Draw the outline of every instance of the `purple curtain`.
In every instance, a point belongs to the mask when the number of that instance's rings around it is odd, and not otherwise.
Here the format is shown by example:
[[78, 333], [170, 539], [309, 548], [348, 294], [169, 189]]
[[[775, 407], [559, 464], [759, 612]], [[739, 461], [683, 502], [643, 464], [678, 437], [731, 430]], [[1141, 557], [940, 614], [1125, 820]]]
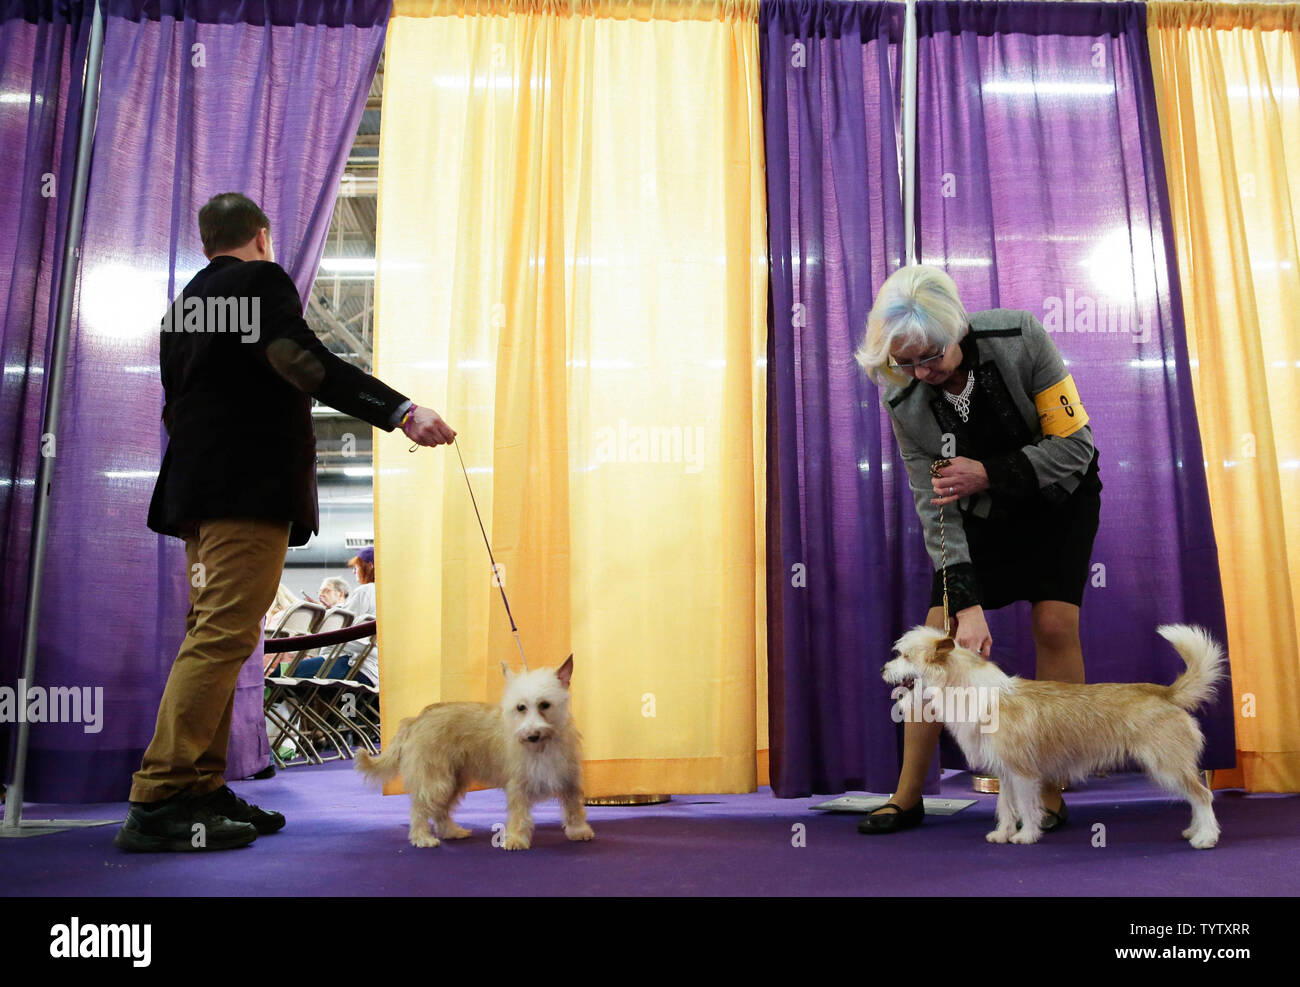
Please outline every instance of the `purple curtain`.
[[[1169, 620], [1201, 622], [1226, 643], [1221, 587], [1190, 385], [1142, 7], [1129, 3], [918, 3], [918, 251], [921, 261], [948, 269], [970, 310], [1001, 306], [1031, 310], [1053, 333], [1091, 413], [1105, 489], [1092, 578], [1081, 614], [1089, 681], [1172, 681], [1180, 661], [1153, 629]], [[894, 118], [899, 80], [887, 49], [901, 40], [901, 14], [882, 4], [776, 0], [763, 4], [760, 19], [766, 112], [772, 309], [769, 361], [769, 616], [772, 789], [783, 797], [849, 790], [890, 791], [897, 778], [902, 741], [879, 670], [896, 635], [924, 618], [932, 569], [879, 395], [851, 358], [879, 284], [902, 260]], [[1025, 603], [990, 616], [998, 661], [1012, 673], [1033, 675], [1034, 652]], [[1206, 768], [1234, 763], [1229, 688], [1202, 718], [1207, 737]], [[962, 766], [959, 752], [948, 748], [945, 766]]]
[[46, 683], [102, 687], [105, 712], [102, 732], [91, 736], [74, 724], [33, 730], [29, 796], [42, 801], [120, 801], [152, 733], [159, 696], [184, 631], [188, 590], [182, 542], [150, 533], [144, 518], [166, 438], [160, 424], [162, 396], [158, 367], [158, 322], [168, 303], [204, 261], [198, 236], [196, 211], [214, 193], [240, 190], [258, 201], [271, 220], [276, 255], [306, 296], [321, 257], [337, 188], [383, 44], [390, 1], [243, 3], [105, 0], [105, 52], [77, 310], [70, 349], [40, 644], [41, 679]]
[[[0, 686], [14, 687], [20, 674], [21, 641], [36, 466], [39, 458], [42, 397], [57, 298], [74, 165], [84, 66], [90, 26], [89, 4], [0, 1], [0, 171], [6, 178], [0, 185], [0, 528]], [[11, 721], [0, 723], [0, 772], [9, 775], [15, 727]]]
[[270, 744], [265, 720], [263, 699], [265, 690], [264, 663], [264, 635], [259, 640], [252, 655], [242, 668], [237, 684], [232, 713], [231, 735], [225, 776], [230, 780], [246, 778], [264, 769], [270, 762]]
[[769, 224], [771, 304], [768, 363], [768, 552], [770, 757], [772, 788], [780, 796], [886, 788], [896, 780], [902, 736], [888, 714], [888, 689], [878, 675], [900, 626], [925, 610], [928, 581], [915, 578], [927, 562], [921, 538], [907, 527], [912, 509], [904, 477], [895, 465], [892, 433], [873, 387], [852, 358], [877, 290], [902, 261], [903, 243], [899, 179], [902, 10], [896, 3], [775, 1], [760, 7], [760, 56], [764, 82]]
[[[1080, 618], [1088, 681], [1172, 681], [1184, 667], [1176, 653], [1154, 630], [1162, 622], [1203, 624], [1226, 647], [1226, 621], [1191, 379], [1143, 5], [1133, 3], [965, 2], [918, 4], [917, 248], [920, 260], [948, 270], [969, 310], [1002, 307], [1032, 311], [1052, 334], [1091, 416], [1103, 484], [1101, 519]], [[1026, 603], [996, 613], [989, 622], [1004, 668], [1031, 677], [1035, 659]], [[1207, 742], [1202, 766], [1221, 769], [1235, 765], [1231, 685], [1226, 682], [1200, 718]]]

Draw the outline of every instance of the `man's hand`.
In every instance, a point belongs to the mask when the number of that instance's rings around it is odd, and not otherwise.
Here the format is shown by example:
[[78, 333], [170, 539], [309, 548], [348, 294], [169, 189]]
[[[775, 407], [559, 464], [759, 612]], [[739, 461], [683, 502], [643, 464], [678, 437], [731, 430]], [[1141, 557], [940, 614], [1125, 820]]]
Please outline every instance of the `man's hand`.
[[992, 640], [981, 605], [976, 605], [957, 612], [958, 629], [955, 638], [956, 644], [987, 658], [991, 655]]
[[437, 412], [425, 407], [417, 406], [402, 427], [404, 434], [414, 442], [423, 446], [436, 446], [442, 444], [450, 444], [455, 440], [457, 433], [448, 426]]
[[936, 496], [930, 501], [936, 506], [944, 506], [989, 488], [989, 481], [984, 466], [978, 461], [964, 457], [955, 457], [932, 478], [932, 482]]

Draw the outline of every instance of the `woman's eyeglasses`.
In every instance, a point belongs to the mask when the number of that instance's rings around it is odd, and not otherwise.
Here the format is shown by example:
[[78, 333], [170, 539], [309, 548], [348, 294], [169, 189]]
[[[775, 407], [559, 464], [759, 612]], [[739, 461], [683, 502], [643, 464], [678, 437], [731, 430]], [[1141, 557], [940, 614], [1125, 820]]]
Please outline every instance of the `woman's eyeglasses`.
[[889, 363], [891, 368], [906, 372], [913, 371], [920, 367], [930, 365], [939, 360], [945, 355], [946, 347], [933, 354], [920, 360], [913, 362], [906, 362], [896, 361], [891, 357]]

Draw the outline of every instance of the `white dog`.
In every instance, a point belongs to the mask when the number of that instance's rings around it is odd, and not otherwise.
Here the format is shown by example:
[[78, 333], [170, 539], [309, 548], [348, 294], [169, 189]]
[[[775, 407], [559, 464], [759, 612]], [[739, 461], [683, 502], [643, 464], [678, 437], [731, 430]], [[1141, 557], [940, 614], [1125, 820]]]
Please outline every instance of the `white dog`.
[[[902, 636], [895, 645], [896, 657], [883, 666], [884, 681], [946, 692], [977, 693], [976, 707], [997, 709], [997, 728], [990, 730], [984, 716], [944, 722], [973, 768], [994, 772], [1000, 781], [996, 828], [985, 836], [990, 842], [1029, 844], [1041, 838], [1041, 788], [1044, 781], [1077, 781], [1135, 759], [1153, 780], [1171, 792], [1185, 796], [1192, 806], [1192, 823], [1182, 834], [1198, 850], [1215, 846], [1220, 830], [1212, 808], [1212, 796], [1198, 778], [1198, 760], [1204, 737], [1190, 712], [1211, 696], [1223, 662], [1223, 651], [1203, 629], [1182, 625], [1164, 625], [1157, 629], [1184, 659], [1188, 669], [1170, 686], [1142, 683], [1071, 684], [1010, 677], [979, 655], [959, 646], [934, 627], [917, 627]], [[936, 703], [937, 709], [971, 708], [970, 701]]]
[[[358, 755], [357, 769], [373, 780], [388, 780], [400, 774], [411, 795], [409, 840], [416, 847], [437, 847], [442, 839], [460, 839], [472, 834], [452, 821], [450, 812], [473, 781], [505, 789], [509, 809], [503, 847], [508, 850], [529, 849], [534, 828], [531, 804], [555, 796], [562, 804], [565, 836], [574, 841], [591, 840], [595, 835], [586, 821], [581, 778], [580, 736], [569, 716], [569, 688], [573, 667], [572, 655], [557, 669], [542, 669], [517, 675], [502, 664], [507, 684], [500, 705], [472, 702], [437, 703], [426, 707], [418, 716], [403, 720], [393, 741], [380, 756]], [[430, 830], [429, 819], [436, 825], [436, 834]]]

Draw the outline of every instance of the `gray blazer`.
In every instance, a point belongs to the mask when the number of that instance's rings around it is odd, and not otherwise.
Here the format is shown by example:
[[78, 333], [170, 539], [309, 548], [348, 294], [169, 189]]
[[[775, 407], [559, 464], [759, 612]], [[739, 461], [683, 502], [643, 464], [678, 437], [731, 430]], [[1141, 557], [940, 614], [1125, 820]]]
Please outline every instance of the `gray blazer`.
[[[1069, 376], [1057, 349], [1038, 320], [1030, 312], [996, 309], [970, 314], [970, 331], [962, 341], [964, 352], [976, 356], [975, 381], [1010, 432], [1019, 438], [1020, 450], [1009, 455], [982, 460], [990, 478], [990, 489], [958, 503], [962, 511], [986, 518], [999, 499], [1038, 491], [1050, 501], [1062, 501], [1075, 491], [1089, 469], [1095, 453], [1090, 425], [1086, 425], [1066, 437], [1044, 436], [1034, 396]], [[943, 565], [938, 508], [930, 504], [934, 494], [929, 466], [942, 455], [944, 433], [952, 433], [957, 439], [956, 455], [962, 455], [965, 425], [937, 388], [914, 379], [903, 386], [887, 386], [882, 394], [907, 470], [928, 552], [937, 572]], [[947, 511], [947, 554], [949, 567], [971, 562], [960, 513]]]

